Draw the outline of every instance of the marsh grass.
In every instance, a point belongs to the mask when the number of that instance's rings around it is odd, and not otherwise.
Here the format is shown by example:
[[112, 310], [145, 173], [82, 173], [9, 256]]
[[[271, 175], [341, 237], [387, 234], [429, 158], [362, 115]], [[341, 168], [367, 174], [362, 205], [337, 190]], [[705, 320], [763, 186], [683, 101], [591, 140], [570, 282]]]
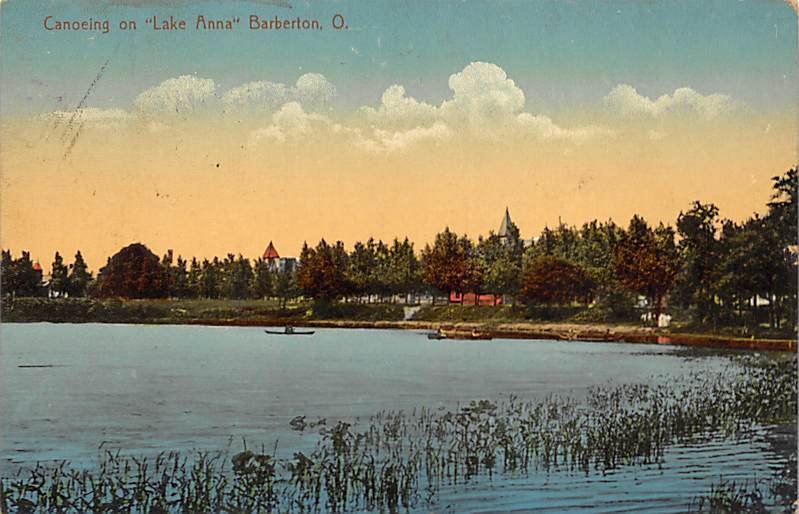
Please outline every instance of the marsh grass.
[[338, 512], [349, 510], [402, 511], [431, 504], [442, 487], [463, 485], [479, 476], [491, 479], [495, 474], [520, 475], [538, 471], [607, 472], [622, 466], [663, 462], [664, 451], [671, 445], [722, 436], [734, 438], [749, 437], [759, 426], [797, 419], [796, 361], [753, 362], [721, 372], [697, 374], [669, 383], [616, 385], [591, 388], [584, 403], [568, 397], [550, 396], [540, 401], [525, 402], [513, 397], [504, 402], [479, 401], [447, 413], [423, 408], [410, 411], [384, 411], [376, 413], [361, 427], [343, 422], [322, 428], [315, 449], [282, 460], [264, 450], [255, 452], [246, 448], [231, 457], [228, 452], [190, 454], [162, 453], [153, 459], [124, 457], [107, 451], [94, 471], [71, 469], [68, 464], [36, 468], [2, 480], [2, 511], [93, 512]]

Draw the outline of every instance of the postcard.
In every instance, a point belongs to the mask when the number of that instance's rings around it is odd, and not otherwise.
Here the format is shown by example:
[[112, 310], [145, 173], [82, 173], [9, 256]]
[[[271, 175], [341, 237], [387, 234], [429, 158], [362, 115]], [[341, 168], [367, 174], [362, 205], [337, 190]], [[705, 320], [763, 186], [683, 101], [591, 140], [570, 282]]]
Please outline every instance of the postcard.
[[388, 512], [393, 513], [530, 512], [793, 512], [797, 499], [797, 171], [799, 131], [797, 6], [795, 1], [495, 0], [0, 0], [0, 512]]

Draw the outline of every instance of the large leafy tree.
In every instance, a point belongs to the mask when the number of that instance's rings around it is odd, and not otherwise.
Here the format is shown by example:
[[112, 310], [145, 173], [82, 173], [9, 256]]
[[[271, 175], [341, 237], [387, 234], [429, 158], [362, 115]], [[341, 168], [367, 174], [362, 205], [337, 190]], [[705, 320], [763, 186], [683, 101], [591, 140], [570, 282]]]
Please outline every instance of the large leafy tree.
[[631, 220], [628, 230], [622, 234], [614, 250], [614, 263], [618, 279], [627, 288], [648, 298], [654, 310], [654, 321], [656, 324], [661, 312], [664, 299], [671, 289], [679, 267], [678, 256], [672, 228], [661, 224], [654, 230], [650, 228], [644, 219], [636, 215]]
[[432, 247], [427, 244], [422, 253], [422, 262], [423, 278], [426, 283], [438, 290], [447, 293], [452, 292], [463, 293], [471, 291], [478, 292], [483, 284], [483, 271], [478, 260], [474, 254], [472, 242], [466, 237], [459, 238], [446, 227], [443, 232], [438, 234]]
[[168, 270], [162, 265], [157, 256], [141, 243], [134, 243], [122, 249], [110, 258], [106, 266], [100, 270], [94, 294], [99, 297], [149, 298], [163, 298], [169, 296], [169, 279]]
[[717, 299], [718, 270], [720, 248], [716, 233], [718, 209], [714, 204], [702, 204], [697, 200], [687, 212], [679, 214], [676, 226], [679, 237], [678, 250], [681, 261], [681, 269], [676, 279], [674, 297], [685, 306], [694, 308], [698, 320], [704, 322], [711, 321], [715, 324], [718, 318]]
[[532, 260], [526, 267], [522, 284], [522, 294], [527, 304], [565, 305], [575, 301], [589, 302], [592, 295], [593, 285], [589, 277], [582, 268], [565, 260], [549, 255], [545, 255]]
[[348, 275], [351, 282], [353, 293], [360, 295], [369, 295], [376, 294], [380, 289], [378, 284], [379, 278], [377, 272], [378, 268], [376, 248], [376, 243], [371, 237], [365, 244], [361, 242], [356, 242], [350, 255]]
[[351, 290], [351, 285], [347, 277], [348, 259], [343, 243], [339, 241], [334, 245], [330, 245], [323, 238], [314, 249], [305, 244], [301, 252], [299, 266], [296, 273], [297, 284], [304, 294], [318, 300], [330, 302], [348, 294]]
[[484, 289], [492, 293], [514, 297], [518, 294], [521, 286], [522, 248], [517, 237], [515, 242], [492, 233], [487, 238], [479, 240], [476, 250], [481, 267], [483, 271]]
[[395, 238], [392, 245], [389, 249], [385, 268], [385, 275], [384, 279], [387, 288], [391, 293], [404, 294], [409, 294], [417, 292], [421, 289], [421, 266], [415, 254], [413, 244], [406, 238], [401, 242]]

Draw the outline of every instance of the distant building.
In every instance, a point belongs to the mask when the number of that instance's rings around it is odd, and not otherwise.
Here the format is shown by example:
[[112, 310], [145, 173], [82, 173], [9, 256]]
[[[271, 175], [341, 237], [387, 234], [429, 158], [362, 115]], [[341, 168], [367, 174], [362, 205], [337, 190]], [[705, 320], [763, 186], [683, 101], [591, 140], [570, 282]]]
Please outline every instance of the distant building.
[[[500, 226], [499, 230], [497, 234], [501, 240], [506, 243], [510, 240], [511, 234], [511, 227], [518, 228], [512, 221], [509, 213], [509, 209], [506, 207], [505, 213]], [[533, 246], [535, 242], [535, 237], [527, 240], [522, 240], [523, 247], [528, 247]]]
[[514, 225], [510, 217], [509, 210], [506, 206], [506, 210], [503, 218], [498, 232], [498, 236], [505, 241], [507, 241], [511, 234], [511, 226]]
[[465, 305], [486, 305], [495, 306], [504, 304], [502, 295], [489, 293], [481, 294], [478, 295], [474, 293], [459, 293], [451, 290], [449, 297], [449, 303], [459, 303]]
[[267, 262], [270, 270], [274, 272], [293, 272], [296, 268], [297, 259], [292, 257], [280, 257], [272, 241], [270, 241], [263, 255], [263, 259]]

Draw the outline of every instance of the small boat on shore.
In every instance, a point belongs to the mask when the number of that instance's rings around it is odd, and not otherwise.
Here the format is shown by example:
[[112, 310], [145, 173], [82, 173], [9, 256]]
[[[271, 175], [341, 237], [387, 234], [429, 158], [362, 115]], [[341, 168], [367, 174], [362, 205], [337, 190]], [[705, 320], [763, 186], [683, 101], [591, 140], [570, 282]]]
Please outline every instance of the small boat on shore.
[[482, 331], [476, 329], [472, 330], [457, 330], [459, 329], [443, 330], [440, 329], [436, 332], [428, 334], [428, 339], [435, 340], [449, 339], [456, 340], [491, 340], [493, 337], [490, 332]]
[[293, 328], [294, 327], [286, 326], [283, 331], [270, 330], [266, 329], [263, 331], [267, 334], [274, 335], [313, 335], [316, 331], [298, 331]]

